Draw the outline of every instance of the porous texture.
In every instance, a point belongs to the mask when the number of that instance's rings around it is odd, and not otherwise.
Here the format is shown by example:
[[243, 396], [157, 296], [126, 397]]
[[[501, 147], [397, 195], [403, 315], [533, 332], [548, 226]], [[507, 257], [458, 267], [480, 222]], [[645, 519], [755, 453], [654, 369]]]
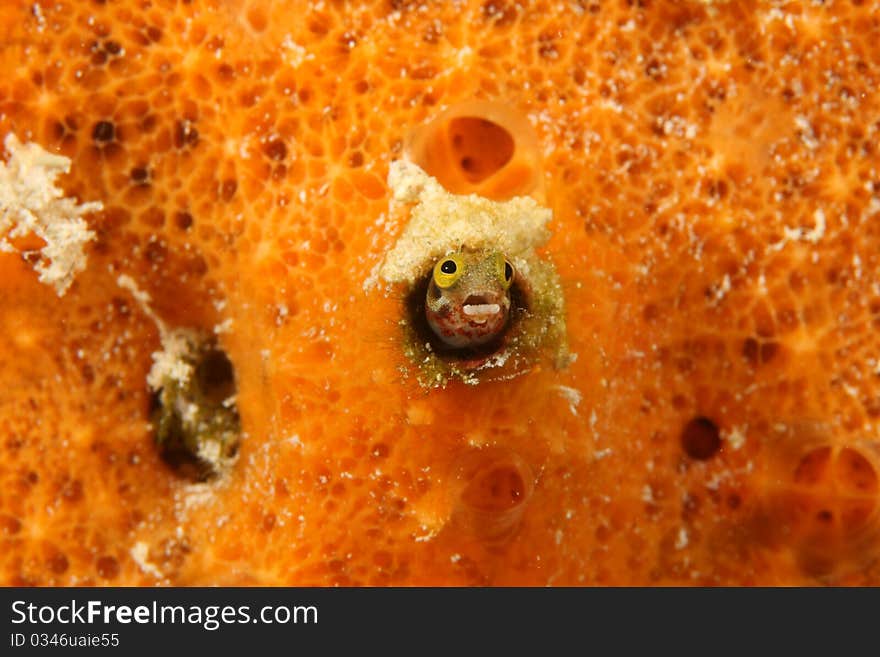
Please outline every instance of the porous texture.
[[[13, 2], [0, 3], [0, 131], [72, 159], [71, 174], [60, 181], [67, 197], [105, 205], [89, 223], [88, 263], [61, 300], [16, 253], [0, 255], [0, 569], [9, 584], [802, 584], [879, 584], [877, 438], [880, 409], [880, 176], [878, 172], [880, 20], [872, 3], [814, 2], [314, 2]], [[508, 381], [426, 392], [400, 375], [399, 300], [364, 293], [362, 285], [404, 228], [389, 214], [386, 175], [411, 130], [453, 104], [474, 98], [503, 102], [531, 119], [541, 142], [551, 236], [544, 249], [562, 278], [573, 363], [563, 372], [548, 368]], [[151, 295], [156, 313], [171, 326], [207, 330], [230, 319], [223, 343], [235, 367], [244, 440], [238, 461], [223, 480], [193, 486], [161, 462], [148, 426], [150, 355], [160, 347], [156, 325], [115, 282], [126, 273]], [[512, 495], [483, 505], [479, 485], [462, 495], [458, 475], [476, 454], [497, 465]], [[477, 530], [485, 517], [503, 519], [503, 542]]]

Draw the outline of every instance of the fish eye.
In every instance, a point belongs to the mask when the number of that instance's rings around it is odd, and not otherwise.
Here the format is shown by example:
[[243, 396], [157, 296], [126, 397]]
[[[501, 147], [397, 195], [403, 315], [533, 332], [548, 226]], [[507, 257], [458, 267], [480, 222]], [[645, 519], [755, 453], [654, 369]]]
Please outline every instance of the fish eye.
[[460, 279], [464, 272], [463, 264], [460, 258], [456, 255], [452, 255], [439, 260], [434, 267], [433, 276], [433, 281], [439, 288], [444, 289], [451, 287]]
[[510, 286], [515, 275], [515, 271], [509, 260], [508, 260], [499, 254], [496, 257], [497, 274], [496, 274], [501, 285], [506, 289]]

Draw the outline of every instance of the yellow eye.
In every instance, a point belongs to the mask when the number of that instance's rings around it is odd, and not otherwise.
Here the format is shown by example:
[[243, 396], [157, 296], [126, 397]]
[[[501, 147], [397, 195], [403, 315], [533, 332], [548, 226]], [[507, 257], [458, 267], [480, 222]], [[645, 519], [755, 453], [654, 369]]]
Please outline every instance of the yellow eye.
[[451, 255], [443, 258], [436, 263], [433, 273], [433, 279], [436, 285], [443, 289], [449, 288], [457, 282], [464, 273], [464, 265], [460, 257], [456, 255]]
[[512, 283], [515, 272], [511, 263], [505, 258], [499, 254], [496, 259], [497, 267], [497, 276], [499, 281], [506, 290]]

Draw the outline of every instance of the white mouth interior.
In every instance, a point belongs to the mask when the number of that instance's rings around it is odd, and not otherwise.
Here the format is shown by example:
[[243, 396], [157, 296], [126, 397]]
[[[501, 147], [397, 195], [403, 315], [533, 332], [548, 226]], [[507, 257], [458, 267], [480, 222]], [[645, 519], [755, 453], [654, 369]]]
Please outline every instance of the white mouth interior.
[[471, 317], [476, 317], [493, 315], [499, 313], [501, 309], [500, 305], [495, 303], [491, 304], [467, 304], [462, 307], [464, 314]]

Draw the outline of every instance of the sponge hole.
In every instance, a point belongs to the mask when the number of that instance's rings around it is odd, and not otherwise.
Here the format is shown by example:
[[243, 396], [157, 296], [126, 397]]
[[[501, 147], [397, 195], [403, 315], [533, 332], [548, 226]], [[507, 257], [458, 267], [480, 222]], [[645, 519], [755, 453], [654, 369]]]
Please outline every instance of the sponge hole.
[[877, 472], [867, 458], [854, 449], [846, 447], [841, 450], [837, 459], [835, 471], [838, 482], [845, 491], [853, 493], [870, 494], [876, 494], [878, 486]]
[[487, 468], [475, 474], [464, 490], [461, 497], [462, 503], [480, 512], [495, 513], [502, 513], [518, 506], [524, 499], [527, 485], [523, 479], [523, 473], [514, 464], [502, 463]]
[[824, 480], [827, 476], [831, 455], [831, 448], [826, 446], [815, 449], [803, 456], [794, 472], [793, 479], [796, 484], [808, 486], [815, 485]]
[[[859, 567], [874, 554], [880, 540], [880, 485], [873, 457], [860, 446], [842, 445], [816, 435], [817, 443], [805, 451], [783, 454], [779, 463], [784, 469], [774, 476], [769, 497], [772, 522], [777, 539], [789, 545], [806, 575], [821, 577], [838, 575], [849, 569]], [[812, 433], [802, 434], [798, 438], [811, 437]]]
[[696, 417], [688, 422], [682, 430], [681, 437], [682, 448], [689, 457], [696, 460], [707, 460], [713, 457], [721, 448], [721, 441], [719, 429], [713, 421], [705, 417]]
[[197, 364], [196, 369], [197, 382], [202, 393], [208, 401], [214, 404], [221, 404], [235, 394], [235, 378], [233, 365], [226, 354], [218, 348], [211, 348]]
[[495, 544], [509, 540], [518, 530], [534, 489], [534, 477], [531, 469], [525, 461], [515, 453], [499, 448], [470, 450], [459, 459], [455, 471], [455, 483], [453, 487], [453, 524], [464, 532], [486, 543]]
[[411, 160], [436, 179], [448, 191], [455, 194], [476, 194], [495, 200], [506, 200], [518, 196], [531, 196], [540, 202], [544, 202], [543, 181], [540, 163], [540, 150], [535, 132], [527, 118], [505, 104], [486, 101], [468, 101], [450, 108], [428, 123], [415, 129], [408, 138], [407, 153]]
[[500, 171], [513, 157], [515, 146], [513, 136], [503, 127], [487, 119], [478, 117], [456, 117], [449, 122], [449, 131], [451, 142], [464, 177], [472, 184], [479, 184]]

